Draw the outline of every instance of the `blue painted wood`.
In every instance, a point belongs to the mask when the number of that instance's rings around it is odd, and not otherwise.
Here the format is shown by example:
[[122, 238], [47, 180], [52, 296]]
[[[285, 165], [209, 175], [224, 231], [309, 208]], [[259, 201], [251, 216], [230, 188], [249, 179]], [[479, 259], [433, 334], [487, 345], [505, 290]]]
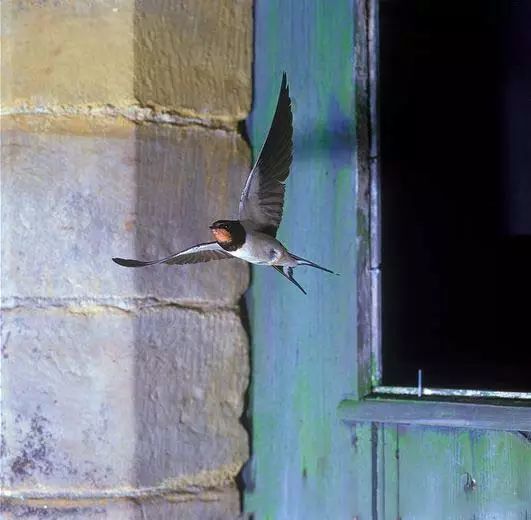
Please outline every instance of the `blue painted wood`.
[[249, 299], [253, 355], [253, 379], [251, 397], [253, 454], [245, 502], [246, 511], [255, 513], [257, 519], [335, 519], [355, 517], [357, 508], [355, 452], [352, 447], [352, 431], [338, 419], [337, 407], [344, 396], [355, 394], [357, 389], [356, 264], [356, 202], [354, 32], [355, 21], [354, 2], [342, 0], [258, 0], [255, 7], [254, 107], [250, 122], [252, 144], [256, 155], [267, 133], [275, 107], [282, 72], [287, 71], [294, 114], [294, 160], [287, 186], [286, 207], [278, 238], [294, 253], [341, 273], [340, 278], [309, 268], [297, 268], [296, 277], [309, 293], [307, 297], [272, 269], [255, 268]]
[[502, 404], [499, 400], [496, 404], [469, 402], [450, 402], [426, 400], [384, 399], [378, 397], [365, 399], [361, 401], [346, 400], [340, 404], [340, 413], [346, 422], [367, 422], [413, 424], [494, 430], [519, 431], [531, 431], [531, 409], [528, 402], [519, 402], [507, 400]]
[[392, 520], [399, 518], [415, 520], [484, 519], [517, 520], [531, 518], [531, 445], [525, 437], [510, 432], [484, 431], [448, 428], [426, 427], [415, 425], [384, 425], [379, 427], [380, 453], [377, 511], [377, 519]]
[[[253, 382], [251, 398], [253, 456], [248, 473], [244, 508], [258, 519], [372, 519], [527, 518], [531, 513], [530, 443], [523, 434], [434, 427], [379, 424], [368, 422], [341, 422], [337, 407], [344, 398], [357, 397], [367, 386], [358, 373], [368, 372], [362, 346], [357, 343], [356, 254], [363, 250], [367, 225], [362, 208], [356, 219], [357, 183], [363, 193], [364, 180], [357, 170], [356, 142], [361, 143], [363, 136], [355, 136], [362, 95], [355, 90], [355, 6], [363, 9], [363, 3], [343, 0], [257, 0], [255, 11], [255, 95], [250, 134], [257, 153], [267, 133], [276, 102], [282, 71], [288, 72], [294, 111], [295, 147], [293, 170], [288, 182], [285, 217], [278, 236], [293, 252], [342, 273], [339, 279], [317, 271], [297, 269], [297, 277], [309, 292], [307, 297], [275, 272], [264, 268], [255, 268], [249, 300], [253, 351]], [[365, 365], [361, 371], [358, 362], [361, 357]]]

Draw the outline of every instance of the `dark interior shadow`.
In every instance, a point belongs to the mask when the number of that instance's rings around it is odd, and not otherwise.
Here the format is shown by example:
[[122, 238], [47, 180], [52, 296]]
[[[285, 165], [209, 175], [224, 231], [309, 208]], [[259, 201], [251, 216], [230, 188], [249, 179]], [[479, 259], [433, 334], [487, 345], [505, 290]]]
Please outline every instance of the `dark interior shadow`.
[[384, 0], [381, 4], [380, 35], [380, 94], [381, 116], [383, 340], [384, 384], [415, 386], [417, 369], [423, 368], [425, 385], [432, 386], [530, 391], [531, 341], [530, 311], [531, 269], [531, 59], [531, 9], [523, 3], [488, 1], [429, 3], [419, 1]]

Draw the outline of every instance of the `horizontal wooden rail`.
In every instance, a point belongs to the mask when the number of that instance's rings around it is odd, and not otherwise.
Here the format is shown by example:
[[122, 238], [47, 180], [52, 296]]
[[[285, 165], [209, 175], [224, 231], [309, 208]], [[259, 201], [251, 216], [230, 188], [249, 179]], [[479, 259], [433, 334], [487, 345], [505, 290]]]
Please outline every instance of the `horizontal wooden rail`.
[[377, 395], [372, 395], [362, 400], [346, 399], [339, 404], [339, 415], [342, 420], [348, 423], [361, 422], [394, 423], [495, 430], [514, 431], [531, 431], [531, 407], [529, 402], [521, 401], [504, 402], [499, 400], [489, 400], [470, 402], [450, 402], [442, 400], [381, 397]]

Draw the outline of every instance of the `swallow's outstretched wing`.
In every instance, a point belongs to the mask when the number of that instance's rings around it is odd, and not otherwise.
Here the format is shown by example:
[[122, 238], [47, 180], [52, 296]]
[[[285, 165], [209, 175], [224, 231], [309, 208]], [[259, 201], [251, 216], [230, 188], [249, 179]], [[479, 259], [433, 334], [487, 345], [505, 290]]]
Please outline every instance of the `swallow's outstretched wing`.
[[284, 72], [276, 109], [268, 135], [254, 166], [248, 177], [241, 196], [239, 208], [239, 220], [248, 222], [255, 229], [269, 234], [274, 237], [280, 224], [283, 210], [285, 187], [284, 183], [289, 175], [292, 158], [293, 143], [292, 138], [293, 133], [291, 103], [286, 75]]
[[214, 260], [220, 260], [234, 257], [228, 253], [216, 242], [210, 242], [208, 243], [202, 243], [182, 251], [161, 259], [150, 261], [142, 261], [130, 259], [112, 258], [115, 263], [125, 267], [140, 267], [164, 263], [177, 265], [207, 262]]

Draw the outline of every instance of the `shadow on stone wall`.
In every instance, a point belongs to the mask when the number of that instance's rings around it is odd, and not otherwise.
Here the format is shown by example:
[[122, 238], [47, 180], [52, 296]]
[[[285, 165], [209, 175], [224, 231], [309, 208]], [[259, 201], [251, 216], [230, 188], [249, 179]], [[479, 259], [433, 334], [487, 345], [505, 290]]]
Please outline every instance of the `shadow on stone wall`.
[[[191, 493], [214, 493], [214, 502], [206, 502], [201, 517], [231, 518], [239, 509], [239, 497], [232, 481], [248, 455], [248, 438], [239, 422], [248, 378], [247, 338], [240, 319], [238, 304], [250, 278], [248, 267], [236, 259], [189, 266], [157, 266], [135, 271], [135, 283], [138, 293], [146, 295], [135, 323], [135, 476], [137, 487], [154, 486]], [[200, 242], [211, 240], [208, 224], [219, 218], [236, 217], [240, 189], [248, 167], [248, 148], [236, 131], [210, 128], [206, 123], [189, 125], [144, 123], [137, 126], [135, 136], [135, 156], [136, 170], [135, 257], [143, 259], [160, 258]], [[170, 2], [163, 8], [149, 2], [137, 2], [135, 17], [135, 92], [140, 101], [172, 107], [195, 97], [195, 84], [178, 76], [176, 71], [190, 69], [193, 76], [193, 65], [171, 62], [179, 53], [167, 34], [179, 29], [184, 22], [176, 17]], [[201, 32], [185, 45], [201, 47]], [[190, 92], [180, 91], [176, 99], [172, 97], [177, 83]]]

